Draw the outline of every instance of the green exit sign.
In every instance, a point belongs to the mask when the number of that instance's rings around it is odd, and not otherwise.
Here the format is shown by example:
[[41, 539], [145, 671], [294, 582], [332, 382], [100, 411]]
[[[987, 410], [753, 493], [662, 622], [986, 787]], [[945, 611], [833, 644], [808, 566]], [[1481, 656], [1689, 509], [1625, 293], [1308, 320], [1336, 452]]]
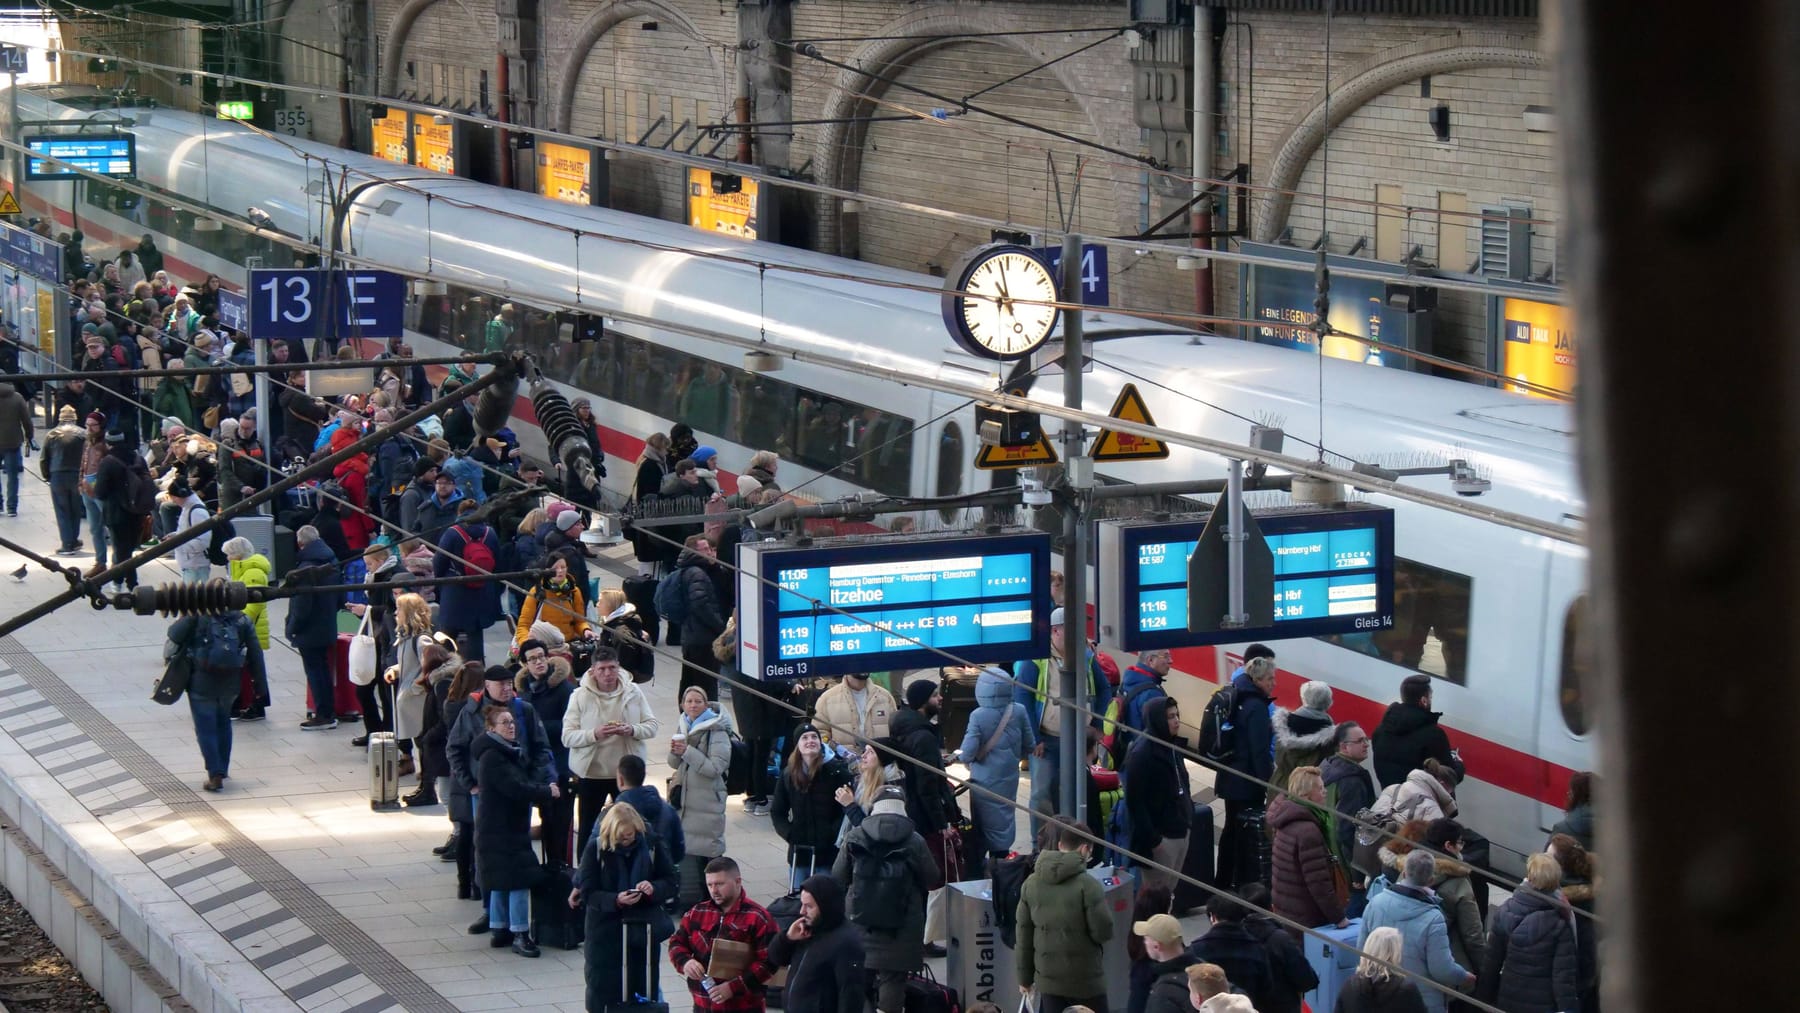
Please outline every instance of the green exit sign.
[[220, 101], [217, 105], [217, 118], [225, 120], [250, 120], [254, 118], [254, 102], [245, 100]]

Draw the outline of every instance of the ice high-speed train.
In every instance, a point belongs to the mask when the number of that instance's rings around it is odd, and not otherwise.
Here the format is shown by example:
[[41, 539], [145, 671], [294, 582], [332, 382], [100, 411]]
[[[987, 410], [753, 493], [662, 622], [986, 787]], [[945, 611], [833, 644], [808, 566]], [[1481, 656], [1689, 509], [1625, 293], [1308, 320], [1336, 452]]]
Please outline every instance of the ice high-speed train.
[[[235, 124], [162, 109], [134, 110], [139, 182], [242, 219], [255, 206], [283, 232], [310, 239], [338, 228], [353, 255], [448, 282], [449, 295], [412, 296], [409, 320], [421, 356], [480, 346], [485, 324], [503, 301], [516, 304], [520, 333], [570, 395], [594, 399], [615, 492], [626, 488], [644, 436], [685, 419], [735, 473], [756, 449], [780, 449], [783, 482], [827, 499], [857, 491], [941, 497], [988, 486], [974, 467], [974, 410], [945, 395], [793, 362], [777, 374], [744, 372], [741, 348], [604, 318], [612, 311], [875, 362], [907, 374], [973, 380], [993, 370], [952, 345], [934, 293], [757, 266], [752, 262], [935, 287], [931, 277], [770, 244], [747, 243], [640, 216], [565, 204], [305, 141], [268, 138]], [[1282, 700], [1296, 706], [1298, 681], [1321, 678], [1336, 689], [1335, 715], [1373, 726], [1405, 675], [1421, 670], [1435, 677], [1435, 703], [1471, 774], [1460, 794], [1466, 820], [1493, 840], [1496, 865], [1517, 869], [1558, 817], [1570, 773], [1588, 768], [1595, 750], [1580, 685], [1587, 560], [1581, 548], [1396, 500], [1397, 629], [1360, 644], [1301, 639], [1279, 643]], [[1124, 383], [1136, 380], [1161, 425], [1238, 443], [1248, 438], [1248, 418], [1277, 417], [1296, 438], [1322, 437], [1330, 451], [1364, 461], [1468, 458], [1493, 484], [1481, 502], [1562, 524], [1581, 519], [1570, 408], [1482, 387], [1189, 332], [1114, 313], [1091, 313], [1085, 323], [1098, 361], [1086, 384], [1087, 409], [1105, 412]], [[24, 186], [26, 211], [84, 230], [89, 251], [112, 251], [154, 232], [175, 277], [194, 282], [210, 273], [241, 286], [247, 255], [287, 267], [293, 255], [235, 231], [195, 231], [191, 217], [102, 184], [56, 182]], [[1169, 461], [1105, 465], [1102, 478], [1127, 482], [1222, 474], [1222, 461], [1177, 446]], [[76, 88], [24, 88], [18, 105], [24, 119], [88, 118], [98, 100]], [[1227, 649], [1178, 651], [1187, 714], [1231, 663]], [[513, 418], [527, 447], [543, 445], [526, 401]], [[341, 213], [329, 209], [344, 167], [352, 170]], [[533, 307], [591, 306], [592, 319]], [[568, 342], [592, 333], [603, 319], [601, 340]]]

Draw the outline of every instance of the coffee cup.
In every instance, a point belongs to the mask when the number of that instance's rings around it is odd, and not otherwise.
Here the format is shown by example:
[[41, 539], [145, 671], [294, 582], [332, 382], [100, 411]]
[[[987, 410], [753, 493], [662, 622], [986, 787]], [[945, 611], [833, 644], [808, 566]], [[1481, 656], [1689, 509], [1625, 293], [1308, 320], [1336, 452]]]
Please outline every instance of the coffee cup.
[[671, 735], [670, 738], [671, 743], [685, 742], [687, 737], [684, 733], [676, 732]]

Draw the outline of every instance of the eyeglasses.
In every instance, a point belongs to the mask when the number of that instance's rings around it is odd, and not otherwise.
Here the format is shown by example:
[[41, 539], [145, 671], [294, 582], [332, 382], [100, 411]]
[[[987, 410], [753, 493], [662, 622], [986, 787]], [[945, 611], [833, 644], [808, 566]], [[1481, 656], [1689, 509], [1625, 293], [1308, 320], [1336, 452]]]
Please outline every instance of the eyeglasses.
[[1367, 737], [1346, 739], [1344, 745], [1351, 745], [1366, 744], [1372, 741]]

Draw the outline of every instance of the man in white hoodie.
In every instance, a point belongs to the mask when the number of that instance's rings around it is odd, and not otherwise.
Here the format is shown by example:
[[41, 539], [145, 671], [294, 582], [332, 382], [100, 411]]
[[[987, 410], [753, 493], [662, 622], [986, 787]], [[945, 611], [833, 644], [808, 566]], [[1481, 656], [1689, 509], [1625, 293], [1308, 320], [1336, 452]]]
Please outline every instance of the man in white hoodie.
[[[178, 509], [178, 519], [174, 534], [178, 536], [195, 526], [208, 520], [210, 516], [201, 498], [192, 490], [186, 477], [179, 474], [170, 482], [165, 498]], [[180, 570], [184, 582], [201, 583], [210, 578], [211, 564], [206, 553], [211, 536], [203, 535], [176, 546], [172, 553]]]
[[619, 759], [628, 754], [647, 758], [645, 741], [656, 736], [660, 726], [644, 693], [620, 667], [616, 650], [603, 644], [595, 648], [589, 670], [570, 699], [561, 727], [562, 742], [569, 748], [569, 770], [579, 778], [578, 796], [579, 810], [577, 841], [586, 842], [606, 802], [620, 793], [616, 775]]

